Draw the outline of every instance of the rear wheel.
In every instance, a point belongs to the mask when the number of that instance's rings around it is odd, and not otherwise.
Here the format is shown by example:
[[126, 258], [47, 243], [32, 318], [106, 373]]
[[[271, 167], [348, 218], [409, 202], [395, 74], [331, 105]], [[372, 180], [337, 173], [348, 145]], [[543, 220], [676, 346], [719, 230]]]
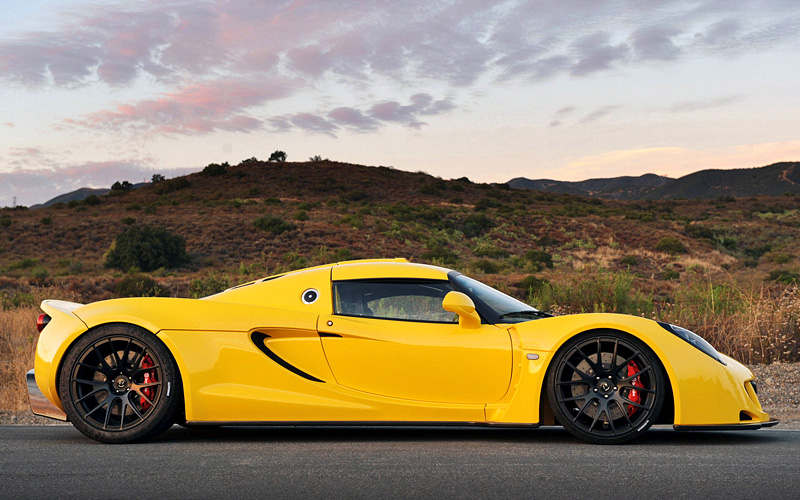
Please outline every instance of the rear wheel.
[[165, 345], [154, 335], [136, 326], [123, 324], [109, 324], [97, 328], [84, 335], [74, 344], [63, 361], [58, 384], [59, 395], [67, 415], [75, 427], [89, 437], [105, 443], [123, 443], [148, 439], [160, 434], [174, 423], [179, 413], [182, 394], [181, 380], [175, 362]]
[[614, 331], [601, 331], [582, 334], [567, 342], [555, 357], [549, 370], [547, 386], [549, 402], [558, 421], [571, 433], [581, 439], [592, 443], [609, 444], [623, 443], [638, 437], [654, 423], [661, 410], [665, 397], [666, 385], [662, 368], [656, 356], [644, 343], [633, 337]]

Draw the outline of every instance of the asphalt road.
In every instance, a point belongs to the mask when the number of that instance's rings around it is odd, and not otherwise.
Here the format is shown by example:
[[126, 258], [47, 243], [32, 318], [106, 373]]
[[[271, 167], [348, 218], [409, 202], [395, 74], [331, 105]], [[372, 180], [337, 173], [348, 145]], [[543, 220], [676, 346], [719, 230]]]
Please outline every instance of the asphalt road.
[[678, 433], [668, 429], [654, 429], [634, 445], [602, 446], [579, 443], [559, 428], [509, 430], [478, 428], [227, 428], [208, 430], [191, 430], [174, 427], [153, 443], [129, 445], [104, 445], [87, 439], [71, 426], [0, 426], [0, 498], [19, 499], [31, 498], [144, 499], [181, 498], [342, 498], [422, 498], [631, 499], [654, 498], [798, 498], [800, 487], [800, 431], [762, 430], [746, 432]]

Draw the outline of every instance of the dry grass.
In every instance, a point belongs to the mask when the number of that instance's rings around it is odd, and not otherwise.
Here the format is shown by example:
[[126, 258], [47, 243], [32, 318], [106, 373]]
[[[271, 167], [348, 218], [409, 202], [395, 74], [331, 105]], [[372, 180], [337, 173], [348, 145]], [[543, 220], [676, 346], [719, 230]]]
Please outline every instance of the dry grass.
[[27, 392], [25, 378], [25, 373], [33, 367], [36, 343], [39, 337], [34, 324], [39, 310], [30, 306], [11, 310], [0, 310], [0, 410], [17, 411], [28, 408]]

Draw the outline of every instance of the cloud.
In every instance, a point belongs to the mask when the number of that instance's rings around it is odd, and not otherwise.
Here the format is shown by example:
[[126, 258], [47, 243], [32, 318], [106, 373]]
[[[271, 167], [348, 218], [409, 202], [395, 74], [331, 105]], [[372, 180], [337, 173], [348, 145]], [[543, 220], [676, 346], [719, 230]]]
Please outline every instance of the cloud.
[[15, 124], [12, 122], [4, 122], [4, 124], [3, 125], [9, 128], [11, 128], [15, 127]]
[[274, 131], [287, 131], [295, 127], [309, 132], [326, 134], [336, 138], [335, 131], [343, 128], [356, 132], [370, 132], [392, 123], [398, 123], [417, 130], [428, 124], [420, 119], [421, 117], [442, 114], [454, 109], [453, 103], [448, 99], [435, 100], [430, 94], [420, 93], [410, 97], [408, 105], [403, 105], [396, 101], [383, 101], [375, 104], [364, 111], [354, 107], [338, 107], [326, 113], [302, 113], [286, 116], [276, 116], [267, 120]]
[[82, 120], [71, 120], [67, 123], [99, 130], [151, 129], [165, 134], [200, 134], [220, 130], [244, 132], [252, 131], [262, 127], [262, 121], [245, 114], [245, 110], [272, 100], [283, 98], [291, 93], [293, 87], [287, 82], [244, 82], [228, 80], [222, 80], [194, 85], [161, 95], [157, 98], [119, 105], [113, 110], [99, 111], [91, 114]]
[[578, 121], [581, 123], [589, 123], [598, 120], [604, 117], [621, 108], [621, 105], [608, 105], [600, 108], [586, 115]]
[[740, 102], [744, 100], [744, 96], [740, 95], [729, 96], [704, 100], [688, 101], [679, 102], [668, 108], [668, 112], [676, 113], [689, 112], [712, 109], [724, 107]]
[[609, 69], [617, 63], [624, 60], [628, 53], [629, 49], [627, 45], [623, 43], [615, 45], [611, 43], [609, 34], [604, 32], [597, 32], [576, 40], [573, 45], [578, 55], [578, 60], [571, 68], [571, 73], [577, 76], [581, 76], [600, 71]]
[[677, 59], [683, 50], [674, 44], [672, 38], [680, 33], [678, 29], [671, 26], [657, 25], [637, 30], [632, 33], [631, 38], [633, 49], [637, 57], [641, 60], [656, 60], [665, 61]]
[[555, 127], [561, 125], [563, 119], [572, 114], [576, 109], [574, 106], [567, 106], [561, 108], [555, 112], [549, 124], [550, 127]]

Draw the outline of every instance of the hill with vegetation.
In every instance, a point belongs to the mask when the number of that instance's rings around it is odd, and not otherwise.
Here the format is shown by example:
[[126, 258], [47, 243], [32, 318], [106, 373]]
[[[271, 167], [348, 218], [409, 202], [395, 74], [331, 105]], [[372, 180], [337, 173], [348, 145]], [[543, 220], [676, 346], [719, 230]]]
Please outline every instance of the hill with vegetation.
[[781, 162], [758, 168], [732, 169], [724, 170], [712, 169], [696, 172], [676, 179], [649, 174], [637, 177], [622, 177], [595, 179], [574, 182], [547, 180], [533, 180], [522, 177], [513, 179], [508, 182], [511, 187], [618, 200], [669, 199], [712, 199], [722, 197], [780, 196], [786, 193], [800, 194], [800, 162]]

